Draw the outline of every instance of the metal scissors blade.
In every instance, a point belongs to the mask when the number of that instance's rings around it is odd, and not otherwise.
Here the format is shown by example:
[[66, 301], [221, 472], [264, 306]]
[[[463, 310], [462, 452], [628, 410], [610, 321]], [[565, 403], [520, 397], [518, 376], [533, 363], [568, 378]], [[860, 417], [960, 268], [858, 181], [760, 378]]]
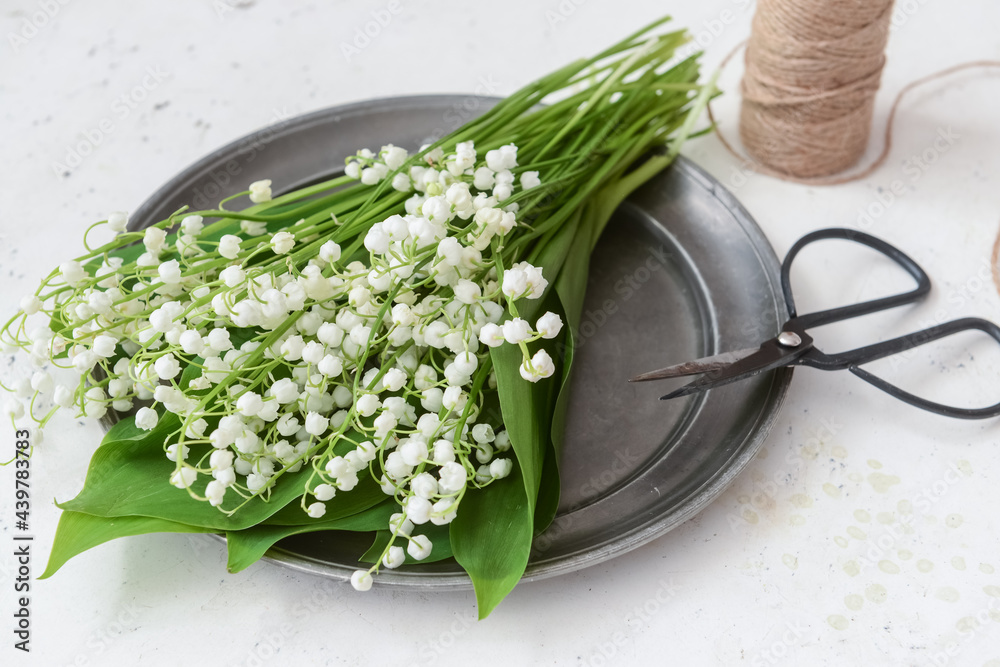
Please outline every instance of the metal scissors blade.
[[686, 376], [706, 373], [722, 369], [757, 352], [760, 348], [748, 348], [740, 350], [728, 352], [674, 365], [657, 370], [637, 375], [629, 379], [629, 382], [642, 382]]
[[812, 339], [802, 331], [801, 336], [796, 336], [796, 344], [792, 346], [782, 344], [780, 336], [769, 340], [762, 344], [759, 349], [748, 355], [716, 370], [707, 372], [700, 378], [660, 398], [665, 400], [686, 395], [731, 383], [771, 370], [794, 363], [812, 349]]

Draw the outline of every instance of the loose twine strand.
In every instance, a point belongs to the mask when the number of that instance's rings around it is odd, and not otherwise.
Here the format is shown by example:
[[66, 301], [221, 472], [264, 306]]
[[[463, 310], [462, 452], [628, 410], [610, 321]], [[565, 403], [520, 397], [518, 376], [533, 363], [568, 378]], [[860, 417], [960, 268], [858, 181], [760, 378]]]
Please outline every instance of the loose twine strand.
[[[978, 68], [1000, 68], [1000, 60], [977, 60], [952, 66], [913, 80], [899, 91], [892, 102], [885, 125], [881, 151], [867, 166], [844, 174], [865, 152], [870, 132], [875, 97], [883, 70], [892, 0], [759, 0], [750, 38], [737, 45], [719, 64], [723, 69], [745, 45], [746, 70], [741, 85], [740, 135], [748, 156], [742, 155], [729, 141], [717, 123], [710, 103], [707, 112], [719, 139], [727, 151], [759, 173], [800, 184], [822, 186], [843, 184], [866, 178], [884, 164], [891, 151], [894, 122], [902, 100], [915, 89], [958, 72]], [[1000, 233], [992, 248], [991, 266], [994, 285], [1000, 293]]]
[[[716, 136], [731, 155], [742, 161], [751, 163], [753, 171], [784, 180], [801, 184], [822, 186], [843, 184], [863, 179], [878, 169], [887, 159], [892, 147], [892, 133], [897, 111], [903, 98], [912, 90], [932, 81], [943, 78], [960, 71], [977, 68], [1000, 68], [1000, 61], [982, 60], [963, 63], [923, 76], [909, 83], [901, 89], [892, 102], [884, 130], [882, 149], [872, 162], [860, 170], [848, 173], [822, 177], [800, 177], [771, 168], [752, 158], [742, 155], [728, 140], [716, 120], [710, 103], [707, 108], [710, 120], [716, 131]], [[736, 46], [722, 61], [720, 68], [724, 68], [729, 61], [746, 43], [746, 40]]]

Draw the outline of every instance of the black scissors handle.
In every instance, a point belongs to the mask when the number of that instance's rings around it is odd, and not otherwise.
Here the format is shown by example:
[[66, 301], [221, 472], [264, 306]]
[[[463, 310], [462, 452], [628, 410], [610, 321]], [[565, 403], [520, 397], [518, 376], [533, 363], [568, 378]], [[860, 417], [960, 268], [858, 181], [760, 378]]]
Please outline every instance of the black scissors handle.
[[[815, 231], [804, 236], [791, 247], [782, 264], [781, 271], [781, 285], [791, 322], [803, 329], [819, 326], [857, 317], [915, 302], [927, 295], [931, 288], [930, 278], [922, 268], [911, 258], [900, 250], [880, 239], [858, 230], [843, 228], [830, 228]], [[790, 271], [793, 260], [802, 249], [814, 242], [828, 239], [838, 239], [856, 242], [876, 250], [895, 262], [917, 281], [917, 287], [908, 292], [841, 307], [834, 308], [798, 316], [790, 283]]]
[[1000, 403], [980, 408], [965, 408], [946, 405], [928, 400], [906, 391], [863, 369], [860, 365], [882, 359], [961, 332], [977, 330], [989, 335], [1000, 344], [1000, 326], [981, 318], [962, 318], [889, 340], [848, 351], [829, 355], [812, 348], [791, 363], [826, 370], [838, 370], [845, 369], [879, 389], [904, 402], [927, 411], [954, 418], [977, 419], [1000, 416]]
[[[831, 228], [816, 231], [806, 235], [794, 244], [783, 261], [781, 272], [781, 284], [790, 317], [784, 328], [801, 336], [806, 329], [849, 319], [916, 302], [930, 292], [930, 277], [914, 260], [900, 250], [878, 238], [857, 230], [842, 228]], [[803, 315], [797, 314], [789, 278], [792, 263], [796, 255], [809, 244], [826, 239], [840, 239], [859, 243], [875, 250], [892, 260], [916, 280], [917, 286], [909, 292]], [[979, 318], [962, 318], [889, 340], [836, 354], [826, 354], [813, 347], [790, 363], [829, 371], [846, 369], [858, 377], [896, 398], [921, 409], [945, 416], [970, 419], [986, 418], [1000, 415], [1000, 403], [982, 408], [966, 408], [950, 406], [928, 400], [906, 391], [863, 369], [861, 365], [902, 353], [925, 344], [965, 331], [977, 330], [987, 334], [1000, 344], [1000, 327], [993, 323]]]
[[[882, 240], [860, 231], [842, 228], [817, 230], [803, 237], [792, 246], [781, 266], [781, 284], [790, 319], [785, 322], [779, 335], [761, 344], [759, 349], [741, 351], [720, 366], [720, 356], [674, 366], [638, 376], [636, 380], [658, 379], [691, 374], [691, 367], [700, 365], [704, 370], [702, 377], [662, 397], [667, 399], [717, 387], [783, 366], [801, 365], [826, 370], [846, 370], [901, 401], [933, 413], [956, 418], [976, 419], [1000, 416], [1000, 403], [982, 408], [966, 408], [950, 406], [928, 400], [905, 391], [859, 366], [894, 355], [960, 332], [978, 330], [1000, 343], [1000, 326], [979, 318], [958, 319], [890, 340], [835, 354], [826, 354], [815, 348], [807, 329], [869, 314], [916, 302], [930, 292], [930, 279], [921, 267], [905, 253]], [[789, 279], [791, 264], [798, 253], [809, 244], [828, 238], [852, 241], [874, 249], [892, 260], [916, 280], [917, 286], [908, 292], [855, 304], [802, 315], [797, 314]]]

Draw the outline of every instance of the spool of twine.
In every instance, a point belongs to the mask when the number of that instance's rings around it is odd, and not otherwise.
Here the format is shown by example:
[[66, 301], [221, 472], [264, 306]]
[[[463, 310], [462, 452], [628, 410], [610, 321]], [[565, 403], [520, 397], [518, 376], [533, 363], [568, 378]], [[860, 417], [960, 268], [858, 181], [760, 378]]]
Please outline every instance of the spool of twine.
[[893, 0], [759, 0], [746, 50], [746, 68], [741, 88], [743, 99], [740, 120], [740, 136], [751, 158], [777, 173], [797, 180], [834, 175], [854, 165], [864, 153], [870, 132], [874, 102], [883, 69]]
[[[707, 110], [716, 135], [727, 151], [758, 173], [809, 185], [837, 185], [859, 180], [875, 172], [888, 158], [892, 145], [893, 124], [903, 98], [913, 90], [934, 81], [972, 69], [1000, 69], [1000, 60], [983, 60], [960, 63], [911, 81], [898, 92], [889, 109], [881, 151], [868, 165], [843, 174], [863, 156], [870, 135], [874, 102], [884, 64], [893, 0], [758, 0], [750, 38], [730, 51], [719, 66], [723, 69], [741, 48], [746, 47], [739, 130], [747, 155], [742, 155], [728, 140], [709, 103]], [[992, 247], [991, 264], [994, 284], [1000, 293], [1000, 232]]]

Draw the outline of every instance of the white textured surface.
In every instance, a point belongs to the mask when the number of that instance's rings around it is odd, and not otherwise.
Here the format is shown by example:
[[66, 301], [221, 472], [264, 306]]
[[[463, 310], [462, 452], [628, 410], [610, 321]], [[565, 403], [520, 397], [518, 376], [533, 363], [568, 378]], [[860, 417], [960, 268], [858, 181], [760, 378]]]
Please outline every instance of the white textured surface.
[[[13, 482], [10, 468], [0, 472], [1, 661], [7, 665], [88, 665], [621, 664], [831, 664], [1000, 665], [1000, 558], [998, 421], [954, 422], [899, 405], [849, 374], [798, 371], [787, 403], [760, 457], [716, 503], [680, 529], [624, 557], [573, 575], [518, 587], [487, 622], [476, 623], [470, 594], [422, 595], [375, 588], [367, 595], [261, 563], [238, 575], [225, 574], [223, 546], [200, 539], [166, 535], [131, 538], [102, 546], [71, 561], [55, 578], [33, 584], [34, 651], [27, 657], [11, 648], [10, 526]], [[1, 20], [0, 89], [3, 147], [0, 165], [0, 313], [9, 313], [52, 263], [73, 255], [84, 227], [110, 210], [135, 207], [169, 176], [216, 147], [285, 115], [372, 97], [425, 92], [511, 92], [534, 77], [624, 35], [664, 11], [700, 32], [712, 66], [747, 34], [753, 7], [737, 0], [702, 2], [408, 2], [364, 49], [346, 60], [341, 48], [386, 2], [242, 1], [174, 0], [168, 3], [5, 0]], [[898, 334], [941, 319], [973, 314], [1000, 321], [999, 297], [987, 280], [990, 245], [997, 231], [1000, 182], [999, 78], [971, 73], [926, 88], [903, 104], [889, 163], [865, 181], [834, 188], [810, 188], [745, 174], [712, 136], [690, 143], [684, 151], [736, 192], [782, 254], [804, 231], [826, 226], [857, 226], [860, 214], [899, 180], [903, 191], [866, 228], [907, 250], [932, 276], [936, 289], [927, 304], [822, 333], [820, 344], [831, 350]], [[914, 77], [963, 60], [1000, 57], [996, 35], [1000, 6], [986, 0], [952, 3], [900, 0], [876, 123], [879, 128], [891, 95]], [[67, 499], [79, 488], [100, 428], [64, 418], [53, 423], [33, 462], [35, 573], [41, 573], [58, 517], [51, 498]], [[897, 372], [939, 386], [939, 395], [985, 405], [1000, 398], [998, 355], [969, 337], [976, 356], [955, 372], [944, 369], [944, 352], [917, 352]], [[872, 295], [885, 286], [881, 271], [818, 252], [808, 271], [797, 273], [803, 302]], [[716, 105], [725, 130], [733, 135], [738, 96], [729, 94]], [[47, 4], [59, 9], [15, 50], [10, 34], [28, 34]], [[67, 152], [89, 135], [97, 145], [77, 164], [67, 163]], [[935, 153], [935, 138], [950, 127], [958, 138]], [[147, 92], [138, 89], [149, 71], [167, 74]], [[923, 171], [905, 160], [925, 152], [935, 162]], [[722, 77], [725, 89], [736, 87], [738, 64]], [[2, 459], [10, 456], [12, 433], [5, 429]]]

